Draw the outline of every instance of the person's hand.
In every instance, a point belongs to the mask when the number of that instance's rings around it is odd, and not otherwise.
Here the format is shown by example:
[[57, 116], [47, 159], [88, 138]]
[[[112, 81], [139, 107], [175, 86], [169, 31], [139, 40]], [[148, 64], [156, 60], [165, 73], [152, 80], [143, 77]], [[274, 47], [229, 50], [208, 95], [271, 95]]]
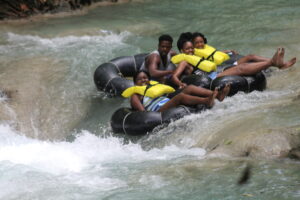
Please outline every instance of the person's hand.
[[169, 70], [169, 72], [167, 76], [169, 77], [173, 76], [174, 72], [173, 70]]
[[160, 81], [158, 81], [165, 84], [168, 80], [170, 80], [172, 78], [173, 72], [174, 71], [169, 71], [169, 74], [162, 77]]
[[175, 71], [176, 70], [170, 70], [170, 75], [174, 75]]
[[235, 50], [230, 50], [233, 55], [237, 55], [239, 53]]
[[182, 89], [186, 87], [188, 85], [184, 83], [180, 83], [179, 88], [180, 89]]

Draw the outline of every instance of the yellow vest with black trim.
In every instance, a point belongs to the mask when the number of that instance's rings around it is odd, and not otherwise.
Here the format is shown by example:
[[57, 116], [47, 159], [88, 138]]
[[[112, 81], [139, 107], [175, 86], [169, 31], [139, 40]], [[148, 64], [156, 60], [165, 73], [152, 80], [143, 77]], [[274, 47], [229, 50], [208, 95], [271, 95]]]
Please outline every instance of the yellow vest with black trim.
[[181, 62], [181, 61], [185, 61], [194, 66], [206, 72], [209, 72], [216, 71], [217, 67], [217, 65], [213, 62], [206, 60], [205, 59], [198, 56], [193, 55], [189, 55], [185, 54], [181, 53], [183, 54], [178, 54], [172, 57], [171, 60], [174, 64], [177, 64]]
[[139, 94], [143, 96], [148, 96], [146, 97], [154, 98], [162, 96], [162, 95], [170, 93], [175, 92], [175, 89], [170, 86], [158, 83], [159, 82], [154, 81], [150, 81], [150, 87], [146, 85], [142, 86], [134, 86], [130, 87], [123, 91], [123, 92], [121, 95], [126, 98], [130, 97], [134, 94]]
[[217, 65], [221, 65], [222, 63], [230, 58], [228, 54], [224, 53], [225, 52], [218, 51], [213, 47], [206, 44], [205, 45], [203, 49], [194, 48], [194, 54], [197, 56], [204, 58], [217, 64]]

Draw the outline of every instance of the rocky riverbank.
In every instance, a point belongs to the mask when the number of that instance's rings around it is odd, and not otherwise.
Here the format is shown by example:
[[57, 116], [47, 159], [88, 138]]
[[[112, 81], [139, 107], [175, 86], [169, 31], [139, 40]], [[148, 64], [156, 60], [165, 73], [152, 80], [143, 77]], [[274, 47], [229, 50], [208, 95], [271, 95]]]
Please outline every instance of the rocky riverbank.
[[247, 132], [247, 131], [242, 132], [239, 134], [227, 134], [224, 138], [224, 135], [220, 135], [216, 136], [214, 140], [205, 141], [209, 145], [205, 146], [211, 156], [223, 155], [227, 155], [233, 157], [249, 157], [261, 159], [268, 158], [284, 158], [288, 157], [294, 159], [300, 159], [300, 129], [299, 125], [294, 127], [288, 127], [276, 129], [272, 129], [266, 130], [266, 129], [254, 131]]
[[52, 13], [67, 12], [81, 9], [84, 7], [90, 6], [93, 4], [109, 2], [112, 3], [124, 2], [121, 0], [0, 0], [0, 20], [9, 19], [17, 19], [26, 18], [35, 15], [41, 14]]

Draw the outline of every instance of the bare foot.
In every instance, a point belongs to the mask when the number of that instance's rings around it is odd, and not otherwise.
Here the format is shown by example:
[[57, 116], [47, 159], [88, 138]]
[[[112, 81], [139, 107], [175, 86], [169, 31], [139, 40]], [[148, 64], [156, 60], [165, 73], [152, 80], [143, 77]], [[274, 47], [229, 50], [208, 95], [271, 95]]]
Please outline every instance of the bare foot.
[[276, 65], [275, 66], [279, 68], [280, 68], [284, 65], [284, 61], [283, 57], [284, 59], [285, 49], [283, 48], [278, 48], [278, 55], [276, 61]]
[[219, 101], [223, 101], [225, 97], [229, 94], [231, 86], [231, 84], [229, 83], [227, 83], [224, 88], [220, 91], [217, 97], [217, 98]]
[[280, 67], [280, 69], [284, 69], [288, 68], [292, 66], [296, 63], [296, 57], [295, 57], [290, 60], [284, 63], [282, 67]]
[[284, 48], [278, 48], [274, 55], [273, 56], [271, 60], [271, 65], [276, 67], [281, 68], [284, 64], [284, 56], [285, 52]]
[[278, 62], [277, 59], [278, 61], [279, 49], [280, 48], [278, 48], [275, 53], [271, 59], [271, 65], [273, 66], [277, 66]]
[[210, 97], [208, 97], [208, 102], [207, 106], [210, 108], [213, 107], [215, 98], [216, 98], [218, 94], [218, 90], [216, 89], [215, 89]]

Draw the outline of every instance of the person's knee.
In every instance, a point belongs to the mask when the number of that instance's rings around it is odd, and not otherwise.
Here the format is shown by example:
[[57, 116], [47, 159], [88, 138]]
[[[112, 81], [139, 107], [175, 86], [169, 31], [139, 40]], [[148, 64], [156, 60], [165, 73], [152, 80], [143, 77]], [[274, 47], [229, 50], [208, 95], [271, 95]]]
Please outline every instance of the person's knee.
[[177, 95], [179, 99], [183, 99], [186, 94], [182, 93], [180, 93]]
[[183, 61], [180, 62], [178, 66], [179, 67], [180, 66], [184, 66], [184, 67], [188, 65], [188, 62], [187, 62], [183, 60]]
[[255, 59], [256, 55], [254, 54], [249, 54], [246, 56], [247, 60], [251, 60]]
[[236, 65], [236, 70], [238, 75], [243, 75], [244, 74], [246, 69], [246, 65], [245, 64], [241, 64], [237, 66]]
[[195, 86], [191, 85], [187, 85], [189, 86], [186, 86], [182, 92], [186, 94], [191, 94], [192, 91]]
[[192, 90], [196, 88], [196, 86], [194, 85], [189, 85], [186, 87], [190, 90]]
[[183, 103], [185, 98], [185, 95], [187, 94], [181, 93], [177, 95], [176, 96], [176, 101], [181, 102], [179, 103]]
[[182, 61], [183, 66], [184, 65], [188, 65], [188, 62], [184, 60], [185, 61]]

